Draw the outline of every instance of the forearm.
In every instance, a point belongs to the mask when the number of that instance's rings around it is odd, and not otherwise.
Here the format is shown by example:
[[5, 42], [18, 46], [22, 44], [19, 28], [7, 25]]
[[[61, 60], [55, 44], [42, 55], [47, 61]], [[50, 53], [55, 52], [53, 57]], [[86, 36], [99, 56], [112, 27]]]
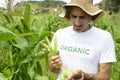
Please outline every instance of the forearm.
[[85, 80], [110, 80], [111, 72], [112, 63], [102, 63], [104, 64], [100, 64], [99, 68], [100, 66], [98, 74], [93, 74], [85, 73]]
[[91, 74], [85, 73], [85, 79], [83, 80], [110, 80], [110, 75], [106, 74]]

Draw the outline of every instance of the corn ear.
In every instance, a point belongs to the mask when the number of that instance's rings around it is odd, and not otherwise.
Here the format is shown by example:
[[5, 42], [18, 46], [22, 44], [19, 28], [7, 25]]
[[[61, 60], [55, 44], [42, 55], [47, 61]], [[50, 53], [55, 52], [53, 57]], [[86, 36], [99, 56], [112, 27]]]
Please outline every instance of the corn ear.
[[54, 51], [53, 55], [57, 55], [58, 51], [58, 41], [56, 36], [54, 39]]
[[62, 72], [60, 80], [68, 80], [68, 74], [69, 70], [62, 68]]
[[46, 38], [47, 44], [43, 43], [42, 42], [43, 46], [45, 46], [47, 48], [50, 53], [50, 54], [55, 55], [57, 55], [58, 51], [58, 46], [57, 37], [55, 37], [54, 40], [54, 46], [52, 46], [48, 38]]

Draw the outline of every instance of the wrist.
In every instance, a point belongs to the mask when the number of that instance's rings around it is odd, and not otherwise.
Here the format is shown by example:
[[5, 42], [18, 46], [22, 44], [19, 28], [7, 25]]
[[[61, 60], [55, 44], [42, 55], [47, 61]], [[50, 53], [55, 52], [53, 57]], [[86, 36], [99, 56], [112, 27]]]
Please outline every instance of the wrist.
[[94, 74], [84, 73], [84, 79], [87, 80], [94, 80], [95, 75]]

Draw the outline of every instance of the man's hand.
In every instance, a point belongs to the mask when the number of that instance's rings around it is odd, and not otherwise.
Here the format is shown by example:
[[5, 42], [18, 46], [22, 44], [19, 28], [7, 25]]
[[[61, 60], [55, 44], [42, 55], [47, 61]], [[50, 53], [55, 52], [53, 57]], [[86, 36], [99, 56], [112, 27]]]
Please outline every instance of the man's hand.
[[62, 64], [61, 60], [59, 55], [55, 55], [57, 56], [53, 56], [50, 58], [50, 62], [49, 65], [52, 71], [57, 72], [58, 72]]
[[84, 80], [84, 72], [80, 71], [82, 70], [78, 70], [76, 71], [70, 71], [68, 74], [68, 79], [71, 80]]

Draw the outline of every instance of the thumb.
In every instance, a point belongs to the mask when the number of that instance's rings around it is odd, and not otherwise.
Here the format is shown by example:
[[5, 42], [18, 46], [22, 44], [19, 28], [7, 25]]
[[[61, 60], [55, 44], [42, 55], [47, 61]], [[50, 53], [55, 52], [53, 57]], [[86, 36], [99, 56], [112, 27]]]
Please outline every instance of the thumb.
[[82, 76], [80, 80], [84, 80], [85, 76], [83, 72], [82, 75]]

